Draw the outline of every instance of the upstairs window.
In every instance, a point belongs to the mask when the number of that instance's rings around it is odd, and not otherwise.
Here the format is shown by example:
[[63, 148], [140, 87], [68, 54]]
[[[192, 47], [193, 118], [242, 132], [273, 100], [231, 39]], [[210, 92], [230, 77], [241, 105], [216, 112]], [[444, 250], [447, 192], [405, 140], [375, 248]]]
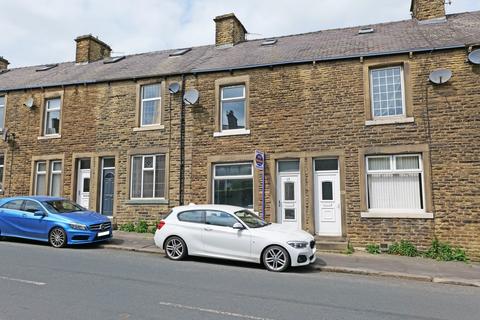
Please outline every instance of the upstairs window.
[[140, 124], [142, 126], [148, 126], [157, 125], [161, 124], [161, 85], [159, 84], [141, 85], [141, 91]]
[[5, 98], [4, 96], [0, 96], [0, 130], [4, 128], [4, 123], [5, 105]]
[[246, 104], [245, 85], [236, 85], [234, 86], [227, 86], [221, 88], [221, 101], [220, 105], [221, 119], [221, 131], [231, 130], [246, 129]]
[[403, 69], [400, 65], [399, 66], [391, 67], [375, 69], [370, 70], [372, 113], [373, 117], [376, 118], [398, 116], [405, 116], [405, 103], [404, 82]]
[[52, 135], [56, 135], [60, 134], [60, 125], [61, 103], [61, 98], [53, 98], [51, 99], [47, 99], [45, 103], [44, 132], [43, 132], [45, 136]]

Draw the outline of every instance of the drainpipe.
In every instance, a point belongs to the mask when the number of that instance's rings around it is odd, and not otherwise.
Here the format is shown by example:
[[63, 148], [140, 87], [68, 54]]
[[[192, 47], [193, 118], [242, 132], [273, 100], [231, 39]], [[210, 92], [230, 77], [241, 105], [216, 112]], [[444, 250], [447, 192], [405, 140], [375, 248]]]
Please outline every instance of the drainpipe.
[[181, 101], [180, 124], [180, 162], [179, 185], [179, 205], [184, 205], [184, 200], [185, 168], [185, 111], [186, 107], [184, 99], [183, 99], [185, 91], [185, 76], [186, 75], [182, 74], [181, 97]]

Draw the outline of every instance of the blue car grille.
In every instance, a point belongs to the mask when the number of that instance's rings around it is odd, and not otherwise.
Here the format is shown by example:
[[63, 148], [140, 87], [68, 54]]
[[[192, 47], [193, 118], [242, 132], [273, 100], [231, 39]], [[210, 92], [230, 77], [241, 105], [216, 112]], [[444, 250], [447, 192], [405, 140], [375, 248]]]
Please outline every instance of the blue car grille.
[[109, 230], [111, 227], [111, 222], [104, 222], [106, 223], [94, 224], [89, 226], [89, 229], [92, 231], [102, 231]]

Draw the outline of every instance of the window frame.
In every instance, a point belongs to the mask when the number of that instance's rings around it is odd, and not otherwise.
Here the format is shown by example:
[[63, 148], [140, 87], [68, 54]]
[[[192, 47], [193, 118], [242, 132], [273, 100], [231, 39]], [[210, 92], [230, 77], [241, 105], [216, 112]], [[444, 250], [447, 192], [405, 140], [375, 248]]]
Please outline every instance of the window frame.
[[[48, 195], [52, 196], [53, 186], [53, 181], [54, 175], [59, 175], [60, 183], [60, 194], [57, 196], [61, 196], [62, 192], [61, 193], [62, 187], [61, 189], [62, 183], [63, 165], [61, 160], [51, 160], [53, 161], [49, 161], [49, 178], [47, 183], [48, 183], [49, 190]], [[56, 163], [60, 163], [60, 170], [54, 170], [54, 167]]]
[[[370, 98], [370, 106], [371, 118], [374, 120], [388, 119], [397, 118], [405, 118], [407, 114], [406, 105], [405, 82], [404, 71], [404, 67], [401, 63], [397, 65], [385, 66], [377, 67], [373, 67], [369, 68], [369, 76]], [[373, 71], [378, 71], [392, 69], [395, 68], [400, 68], [400, 78], [402, 101], [402, 114], [389, 115], [381, 116], [375, 116], [374, 103], [375, 103], [374, 99], [373, 84]]]
[[[211, 183], [212, 189], [211, 195], [212, 199], [211, 200], [214, 205], [215, 203], [215, 184], [216, 180], [231, 180], [252, 179], [252, 210], [255, 206], [255, 171], [253, 167], [253, 162], [243, 161], [245, 162], [226, 162], [216, 163], [212, 164], [212, 179]], [[250, 175], [221, 176], [217, 176], [216, 171], [216, 166], [232, 166], [235, 165], [250, 165], [251, 171]]]
[[53, 156], [45, 158], [33, 158], [33, 172], [31, 180], [31, 185], [32, 185], [30, 193], [33, 195], [39, 195], [37, 190], [38, 172], [39, 174], [38, 167], [40, 163], [45, 163], [45, 171], [40, 171], [40, 175], [45, 175], [45, 185], [44, 183], [45, 191], [45, 195], [51, 196], [52, 184], [52, 169], [54, 163], [60, 163], [61, 167], [61, 171], [55, 170], [54, 174], [59, 174], [60, 178], [60, 192], [59, 196], [61, 197], [63, 196], [64, 186], [63, 176], [64, 172], [64, 160], [62, 156]]
[[[139, 84], [139, 117], [138, 126], [141, 128], [149, 128], [161, 126], [163, 119], [163, 110], [162, 105], [163, 101], [162, 97], [163, 91], [163, 85], [161, 80], [160, 82], [145, 83]], [[150, 124], [143, 124], [144, 102], [148, 101], [158, 101], [158, 106], [159, 118], [158, 122]], [[148, 86], [152, 86], [156, 84], [159, 88], [159, 96], [154, 98], [143, 98], [144, 87]]]
[[[423, 164], [423, 158], [421, 153], [396, 153], [394, 154], [369, 155], [365, 155], [365, 194], [366, 198], [365, 200], [367, 212], [372, 214], [379, 213], [402, 213], [421, 214], [425, 214], [427, 205], [426, 198], [426, 190], [425, 186], [426, 182], [425, 172]], [[392, 208], [370, 208], [369, 200], [370, 191], [368, 187], [368, 176], [378, 174], [400, 174], [402, 173], [416, 173], [421, 175], [421, 199], [422, 208], [418, 209]], [[396, 159], [400, 157], [407, 157], [410, 156], [418, 156], [419, 169], [396, 169]], [[388, 157], [390, 161], [390, 169], [376, 170], [370, 170], [368, 167], [369, 159], [380, 158], [386, 158]]]
[[[246, 87], [245, 83], [237, 83], [239, 84], [224, 85], [220, 87], [220, 120], [219, 118], [220, 124], [220, 132], [226, 132], [230, 133], [237, 132], [244, 132], [247, 128], [247, 108]], [[239, 102], [243, 101], [244, 116], [244, 120], [245, 124], [244, 128], [228, 129], [223, 129], [223, 114], [224, 109], [223, 106], [224, 102]], [[239, 88], [239, 87], [243, 88], [241, 97], [227, 98], [223, 97], [225, 88]]]
[[[34, 187], [33, 192], [34, 195], [39, 195], [38, 192], [38, 176], [41, 175], [45, 176], [45, 183], [44, 187], [47, 194], [48, 196], [48, 178], [47, 180], [48, 174], [47, 176], [48, 168], [48, 161], [44, 160], [37, 160], [39, 161], [35, 161], [34, 183]], [[41, 163], [45, 164], [45, 170], [43, 171], [39, 171], [39, 166]]]
[[1, 118], [3, 121], [3, 123], [0, 122], [0, 132], [3, 132], [3, 130], [5, 127], [5, 117], [6, 113], [7, 97], [6, 95], [0, 94], [0, 98], [3, 98], [3, 104], [0, 104], [0, 114]]
[[0, 153], [0, 159], [2, 159], [2, 161], [0, 161], [0, 166], [1, 170], [0, 177], [0, 194], [4, 192], [4, 182], [5, 164], [5, 153], [1, 152]]
[[[167, 161], [168, 161], [166, 153], [155, 153], [151, 154], [140, 154], [130, 155], [130, 200], [137, 200], [141, 201], [146, 200], [166, 200], [166, 194], [168, 193], [167, 186]], [[145, 161], [145, 157], [153, 157], [154, 159], [152, 168], [147, 168], [147, 171], [153, 171], [153, 187], [152, 189], [153, 193], [153, 197], [143, 197], [143, 192], [144, 186], [143, 184], [145, 167], [144, 169]], [[155, 168], [156, 164], [157, 156], [164, 156], [164, 165], [163, 169], [164, 173], [164, 191], [162, 197], [155, 197], [155, 193], [156, 189], [155, 184], [157, 173]], [[133, 196], [134, 158], [142, 158], [142, 164], [141, 187], [140, 191], [141, 197], [135, 197]]]
[[[43, 121], [43, 127], [42, 136], [47, 137], [55, 136], [59, 136], [61, 134], [62, 114], [62, 105], [63, 101], [61, 96], [54, 96], [50, 97], [46, 97], [44, 100]], [[48, 115], [49, 112], [54, 112], [56, 111], [60, 112], [59, 113], [59, 125], [58, 132], [56, 133], [47, 133], [47, 129]], [[49, 102], [53, 100], [59, 100], [59, 108], [49, 109]]]

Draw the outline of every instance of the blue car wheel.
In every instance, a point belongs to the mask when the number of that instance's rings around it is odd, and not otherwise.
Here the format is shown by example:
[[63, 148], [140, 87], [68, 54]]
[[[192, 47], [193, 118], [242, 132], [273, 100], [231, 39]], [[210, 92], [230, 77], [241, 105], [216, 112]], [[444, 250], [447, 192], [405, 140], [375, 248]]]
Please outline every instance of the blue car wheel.
[[59, 227], [55, 227], [50, 231], [49, 236], [49, 242], [53, 247], [57, 248], [61, 248], [66, 246], [67, 244], [67, 235], [65, 231], [61, 228]]

